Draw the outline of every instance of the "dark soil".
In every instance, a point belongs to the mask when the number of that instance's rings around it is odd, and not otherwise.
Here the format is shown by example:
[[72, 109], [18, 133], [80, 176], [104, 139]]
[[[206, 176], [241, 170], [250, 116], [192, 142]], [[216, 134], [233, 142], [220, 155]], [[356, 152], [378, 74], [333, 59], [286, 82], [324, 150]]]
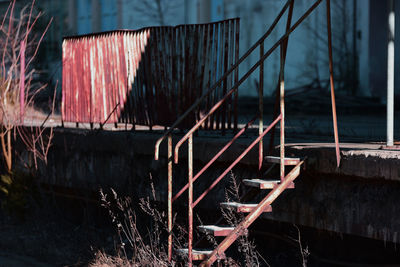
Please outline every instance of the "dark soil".
[[[50, 264], [50, 266], [87, 266], [94, 258], [95, 252], [102, 250], [109, 252], [113, 251], [113, 230], [111, 226], [104, 223], [99, 227], [99, 223], [95, 223], [95, 218], [89, 215], [88, 210], [92, 208], [85, 207], [85, 203], [80, 203], [80, 207], [77, 207], [76, 202], [63, 199], [56, 199], [47, 196], [35, 207], [31, 207], [23, 219], [17, 218], [13, 215], [6, 214], [4, 211], [0, 210], [0, 266], [9, 266], [8, 264], [4, 265], [1, 262], [7, 261], [17, 264], [11, 266], [47, 266], [41, 264]], [[107, 216], [105, 222], [109, 221]], [[30, 265], [26, 265], [28, 261]]]

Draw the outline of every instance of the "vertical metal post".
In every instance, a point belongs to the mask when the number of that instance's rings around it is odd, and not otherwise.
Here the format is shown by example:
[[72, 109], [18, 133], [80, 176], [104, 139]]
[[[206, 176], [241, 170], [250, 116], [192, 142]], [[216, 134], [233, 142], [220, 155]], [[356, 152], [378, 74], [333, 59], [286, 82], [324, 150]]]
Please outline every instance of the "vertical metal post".
[[[264, 65], [264, 61], [260, 64], [259, 75], [259, 135], [260, 137], [263, 133], [263, 91]], [[263, 160], [263, 139], [261, 139], [259, 143], [259, 159], [258, 170], [261, 171]], [[261, 59], [264, 54], [264, 42], [263, 40], [260, 44], [260, 57]]]
[[26, 45], [25, 40], [22, 40], [20, 44], [20, 120], [22, 125], [24, 123], [25, 103], [25, 53]]
[[172, 259], [172, 163], [173, 165], [172, 158], [172, 136], [170, 133], [168, 136], [168, 158], [167, 156], [168, 164], [168, 230], [169, 234], [168, 239], [168, 260], [171, 261]]
[[[284, 70], [286, 59], [288, 40], [289, 36], [281, 45], [280, 54], [280, 70], [279, 83], [280, 91], [279, 89], [280, 103], [280, 111], [281, 115], [280, 128], [280, 178], [283, 183], [285, 176], [285, 114], [284, 91]], [[293, 14], [294, 0], [292, 0], [290, 4], [286, 26], [286, 33], [289, 31]]]
[[[240, 22], [238, 19], [236, 22], [235, 42], [235, 63], [237, 63], [239, 58], [239, 38]], [[237, 131], [238, 119], [238, 92], [239, 88], [235, 91], [234, 96], [234, 131]], [[234, 84], [237, 84], [238, 80], [239, 72], [239, 67], [240, 66], [236, 67], [234, 74]]]
[[332, 113], [333, 119], [334, 135], [335, 141], [336, 153], [337, 163], [337, 167], [339, 167], [340, 163], [340, 159], [339, 140], [338, 136], [337, 119], [336, 111], [335, 96], [334, 88], [333, 71], [332, 48], [331, 27], [331, 19], [330, 4], [330, 0], [326, 0], [327, 18], [327, 28], [328, 38], [329, 60], [330, 81], [331, 93]]
[[[284, 162], [285, 152], [285, 134], [284, 130], [285, 124], [285, 116], [284, 95], [284, 75], [283, 70], [280, 75], [280, 111], [281, 115], [280, 128], [280, 177], [281, 181], [283, 181], [285, 176], [285, 166]], [[283, 63], [282, 54], [281, 55], [281, 64], [284, 64]]]
[[[273, 112], [273, 118], [277, 118], [278, 114], [278, 106], [280, 102], [280, 82], [281, 78], [279, 73], [279, 77], [278, 84], [275, 90], [276, 94], [276, 95]], [[281, 74], [284, 70], [286, 58], [287, 47], [289, 39], [289, 35], [286, 40], [281, 44], [280, 48], [283, 55], [283, 64], [281, 64], [280, 69]], [[294, 4], [294, 0], [292, 0], [290, 3], [286, 25], [286, 35], [290, 29], [291, 25]], [[275, 126], [271, 132], [269, 146], [269, 153], [272, 153], [274, 145], [275, 130]]]
[[388, 44], [387, 81], [387, 146], [394, 146], [394, 54], [395, 26], [395, 21], [394, 2], [393, 0], [389, 0], [389, 7], [388, 28], [389, 32], [388, 33]]
[[[223, 64], [221, 67], [223, 68], [222, 75], [225, 73], [228, 68], [228, 57], [229, 51], [228, 47], [229, 35], [229, 25], [227, 21], [224, 24], [224, 39], [222, 45], [224, 46], [223, 59]], [[227, 105], [225, 102], [222, 107], [221, 123], [222, 125], [221, 129], [222, 131], [222, 135], [225, 135], [226, 122], [227, 112]], [[226, 95], [228, 83], [227, 78], [225, 78], [223, 82], [223, 86], [222, 96]]]
[[191, 134], [188, 141], [188, 178], [189, 182], [188, 197], [188, 236], [189, 234], [188, 243], [188, 266], [191, 267], [192, 265], [192, 256], [193, 234], [193, 206], [192, 208], [193, 200], [193, 135]]

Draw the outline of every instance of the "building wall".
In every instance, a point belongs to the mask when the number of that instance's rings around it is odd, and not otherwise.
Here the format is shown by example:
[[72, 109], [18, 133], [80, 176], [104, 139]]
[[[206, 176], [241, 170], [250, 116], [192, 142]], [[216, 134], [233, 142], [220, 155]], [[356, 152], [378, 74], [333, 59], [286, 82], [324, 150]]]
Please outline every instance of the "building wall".
[[370, 12], [369, 19], [369, 61], [370, 69], [369, 73], [370, 85], [370, 91], [373, 96], [385, 97], [386, 95], [387, 74], [385, 70], [387, 69], [387, 44], [388, 28], [387, 23], [388, 19], [388, 12], [387, 7], [380, 2], [376, 1], [370, 1], [370, 9], [374, 12]]
[[[338, 93], [377, 97], [384, 101], [386, 96], [387, 44], [387, 1], [375, 0], [331, 0], [333, 41], [334, 48], [333, 53], [335, 70], [336, 86]], [[288, 89], [310, 84], [315, 78], [324, 81], [329, 80], [327, 43], [326, 36], [326, 13], [325, 0], [310, 16], [290, 37], [285, 81]], [[223, 5], [224, 11], [224, 18], [241, 17], [241, 54], [245, 53], [250, 46], [262, 36], [286, 2], [285, 0], [225, 0]], [[276, 86], [279, 66], [279, 53], [273, 53], [265, 64], [264, 90], [266, 94], [271, 94]], [[214, 11], [208, 0], [198, 0], [199, 22], [204, 22], [206, 18], [210, 18]], [[257, 95], [256, 84], [259, 74], [255, 73], [241, 89], [242, 95]], [[298, 19], [303, 12], [315, 2], [314, 0], [296, 0], [295, 4], [293, 22]], [[266, 49], [271, 46], [284, 34], [285, 23], [280, 23], [265, 44]], [[241, 68], [242, 75], [259, 57], [257, 51]], [[400, 42], [396, 42], [395, 60], [396, 72], [400, 63]], [[400, 91], [400, 75], [395, 75], [395, 88], [397, 95]], [[400, 19], [396, 19], [396, 36], [400, 36]], [[400, 5], [395, 5], [396, 14], [400, 14]], [[350, 80], [356, 77], [355, 84]], [[340, 9], [343, 4], [346, 9]], [[286, 15], [282, 18], [286, 20]]]
[[[54, 18], [43, 45], [47, 47], [42, 55], [49, 62], [48, 66], [52, 73], [48, 75], [54, 80], [61, 80], [61, 45], [63, 36], [119, 29], [137, 29], [148, 26], [167, 25], [174, 25], [188, 23], [202, 23], [235, 17], [241, 17], [240, 54], [245, 53], [250, 46], [264, 34], [286, 1], [279, 0], [179, 0], [161, 1], [162, 5], [158, 8], [156, 0], [74, 0], [62, 1], [42, 0], [37, 2], [37, 6], [45, 12], [45, 19]], [[387, 26], [387, 5], [380, 0], [332, 0], [332, 25], [333, 29], [335, 74], [338, 93], [377, 96], [384, 102], [386, 96]], [[288, 89], [310, 84], [316, 79], [326, 81], [329, 77], [327, 64], [326, 23], [326, 11], [324, 1], [316, 10], [290, 37], [285, 82]], [[265, 62], [264, 93], [271, 96], [277, 83], [280, 57], [278, 50]], [[240, 88], [241, 95], [257, 96], [258, 71]], [[286, 15], [265, 43], [265, 51], [284, 34]], [[315, 0], [295, 0], [293, 23], [312, 4]], [[243, 74], [260, 58], [257, 50], [240, 68], [240, 73]], [[397, 74], [400, 63], [400, 42], [395, 42], [395, 70]], [[358, 77], [357, 84], [343, 84], [339, 82], [345, 78], [346, 73], [353, 77]], [[395, 88], [397, 95], [400, 90], [400, 75], [395, 75]], [[346, 7], [345, 16], [335, 6], [345, 3]], [[396, 22], [396, 36], [400, 36], [400, 18]], [[354, 42], [357, 58], [352, 57]], [[396, 14], [400, 14], [400, 5], [396, 5]], [[346, 47], [348, 53], [337, 51]], [[8, 4], [1, 2], [3, 10]], [[30, 1], [20, 0], [19, 5]], [[357, 3], [354, 11], [353, 3]], [[344, 36], [347, 41], [340, 40]], [[355, 28], [353, 21], [355, 16]]]
[[[194, 1], [178, 0], [163, 1], [149, 0], [121, 0], [122, 12], [120, 15], [122, 18], [122, 23], [121, 28], [128, 29], [138, 29], [150, 26], [160, 26], [184, 24], [185, 22], [185, 12], [189, 13], [188, 8], [196, 8], [192, 5], [185, 2], [192, 2]], [[187, 16], [188, 23], [194, 23], [193, 19]], [[161, 2], [161, 7], [157, 6], [157, 2]]]
[[371, 94], [370, 90], [369, 75], [369, 62], [370, 64], [369, 57], [369, 12], [370, 14], [369, 4], [358, 1], [358, 9], [356, 14], [358, 19], [357, 29], [358, 33], [358, 41], [357, 45], [359, 64], [359, 74], [358, 72], [359, 88], [360, 88], [359, 92], [361, 95], [370, 96]]
[[[288, 89], [311, 84], [316, 79], [326, 82], [329, 78], [328, 64], [328, 56], [326, 28], [326, 9], [324, 1], [293, 33], [290, 37], [285, 72], [285, 84]], [[286, 2], [282, 0], [225, 0], [223, 5], [224, 11], [224, 18], [241, 17], [240, 54], [244, 54], [267, 30]], [[343, 54], [349, 54], [353, 52], [353, 34], [358, 36], [357, 32], [368, 31], [368, 28], [358, 28], [353, 31], [353, 1], [332, 0], [332, 25], [333, 35], [342, 37], [334, 39], [334, 56], [335, 66], [339, 66], [336, 72], [339, 81], [348, 73], [345, 69], [353, 69], [357, 71], [360, 67], [359, 62], [357, 68], [351, 68], [355, 58], [348, 56], [344, 61]], [[277, 86], [280, 63], [279, 48], [265, 61], [264, 82], [264, 91], [266, 95], [271, 95]], [[265, 52], [284, 35], [287, 15], [285, 14], [275, 29], [265, 42]], [[257, 70], [241, 88], [241, 95], [257, 95], [256, 85], [259, 79], [259, 74]], [[316, 1], [313, 0], [297, 0], [295, 3], [292, 24]], [[242, 76], [259, 58], [259, 51], [255, 51], [240, 69]], [[207, 15], [203, 9], [209, 8], [210, 15], [214, 13], [213, 6], [208, 4], [208, 0], [199, 0], [199, 7], [202, 11], [202, 16], [199, 22], [203, 22]], [[364, 6], [359, 5], [355, 13], [365, 13]], [[340, 6], [346, 5], [344, 17]], [[359, 57], [365, 58], [365, 53], [358, 52]], [[339, 89], [344, 88], [345, 84], [338, 84]], [[358, 16], [356, 25], [361, 25]], [[356, 90], [349, 88], [350, 93]], [[369, 87], [363, 82], [363, 86]], [[363, 87], [363, 91], [368, 90]], [[360, 41], [356, 40], [357, 45]], [[353, 73], [358, 76], [357, 72]]]

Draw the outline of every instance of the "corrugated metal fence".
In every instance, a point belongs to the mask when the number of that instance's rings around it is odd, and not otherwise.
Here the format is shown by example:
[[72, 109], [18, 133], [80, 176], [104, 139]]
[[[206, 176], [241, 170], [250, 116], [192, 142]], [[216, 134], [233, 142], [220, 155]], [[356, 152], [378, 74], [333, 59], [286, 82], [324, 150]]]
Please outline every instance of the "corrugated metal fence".
[[[170, 126], [208, 88], [214, 84], [238, 59], [239, 45], [239, 19], [231, 19], [214, 23], [194, 25], [182, 25], [174, 27], [152, 27], [134, 31], [122, 30], [81, 36], [65, 37], [63, 43], [63, 62], [62, 119], [69, 122], [110, 123], [121, 122], [136, 125], [155, 125]], [[238, 77], [236, 72], [228, 77], [204, 102], [191, 116], [180, 125], [181, 128], [191, 127], [201, 116], [202, 112], [205, 112], [215, 104]], [[235, 100], [230, 100], [222, 110], [207, 122], [204, 128], [221, 128], [223, 123], [227, 128], [233, 128], [234, 116], [237, 116]]]

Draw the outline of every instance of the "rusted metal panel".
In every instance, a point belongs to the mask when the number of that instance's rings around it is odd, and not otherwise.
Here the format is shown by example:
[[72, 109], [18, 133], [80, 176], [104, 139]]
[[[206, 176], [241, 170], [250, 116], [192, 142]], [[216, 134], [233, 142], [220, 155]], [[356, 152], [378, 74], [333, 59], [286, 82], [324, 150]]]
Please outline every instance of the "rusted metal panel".
[[[174, 27], [153, 27], [132, 31], [124, 30], [78, 36], [66, 37], [63, 42], [63, 79], [62, 116], [64, 121], [99, 123], [114, 123], [119, 122], [152, 126], [157, 125], [169, 126], [195, 102], [211, 84], [211, 73], [212, 63], [220, 67], [218, 75], [214, 75], [214, 82], [226, 71], [223, 60], [228, 52], [238, 47], [238, 39], [227, 39], [225, 32], [234, 32], [238, 19], [234, 19], [209, 24], [189, 25], [182, 25]], [[180, 123], [178, 127], [187, 128], [200, 119], [202, 110], [215, 104], [222, 95], [220, 86], [213, 99], [209, 98]], [[217, 34], [212, 35], [212, 28], [218, 29]], [[230, 121], [224, 113], [223, 120]]]

